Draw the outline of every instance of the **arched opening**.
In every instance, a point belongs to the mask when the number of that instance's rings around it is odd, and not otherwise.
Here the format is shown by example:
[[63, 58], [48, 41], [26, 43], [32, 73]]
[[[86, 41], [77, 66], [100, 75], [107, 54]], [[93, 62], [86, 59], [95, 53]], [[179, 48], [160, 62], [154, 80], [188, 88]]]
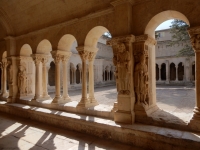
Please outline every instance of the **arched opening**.
[[76, 83], [79, 84], [80, 84], [80, 76], [81, 78], [80, 71], [80, 66], [78, 64], [76, 67]]
[[71, 62], [70, 64], [70, 84], [74, 84], [75, 83], [74, 80], [75, 68], [73, 64]]
[[158, 82], [159, 78], [159, 68], [157, 63], [156, 65], [156, 79]]
[[166, 64], [164, 63], [162, 64], [161, 65], [161, 80], [166, 80]]
[[53, 61], [50, 63], [50, 67], [48, 77], [49, 85], [51, 86], [55, 86], [55, 63]]
[[183, 81], [184, 75], [184, 66], [182, 62], [181, 61], [178, 65], [178, 79], [179, 81]]
[[[112, 60], [113, 54], [112, 49], [110, 46], [106, 45], [107, 39], [108, 41], [111, 37], [109, 31], [105, 27], [101, 26], [97, 26], [97, 27], [92, 28], [88, 33], [85, 39], [84, 46], [84, 50], [89, 52], [89, 57], [87, 61], [87, 65], [88, 69], [86, 69], [86, 75], [82, 75], [87, 77], [85, 78], [88, 78], [88, 89], [86, 89], [88, 94], [89, 101], [95, 105], [97, 105], [100, 101], [102, 105], [103, 104], [107, 105], [113, 105], [116, 100], [113, 99], [113, 103], [112, 104], [110, 103], [108, 104], [107, 98], [106, 96], [108, 92], [108, 89], [111, 90], [114, 88], [114, 82], [112, 86], [111, 83], [113, 82], [106, 82], [113, 78], [112, 76], [113, 74], [111, 70], [109, 68], [108, 70], [103, 67], [106, 66], [112, 66], [113, 64]], [[99, 95], [97, 100], [95, 97], [95, 92], [98, 92], [99, 90], [104, 91], [101, 98]]]
[[170, 66], [170, 81], [175, 81], [176, 79], [176, 68], [174, 63], [171, 63]]
[[30, 57], [32, 53], [32, 50], [29, 44], [24, 44], [21, 48], [20, 52], [20, 56], [23, 56]]
[[[177, 63], [177, 61], [181, 60], [181, 58], [177, 58], [176, 51], [177, 50], [179, 45], [181, 46], [183, 44], [179, 44], [172, 46], [170, 44], [166, 44], [165, 41], [169, 41], [171, 40], [167, 38], [171, 38], [170, 31], [166, 29], [165, 31], [160, 29], [160, 30], [155, 32], [156, 28], [161, 24], [166, 21], [172, 19], [176, 19], [184, 21], [187, 25], [190, 25], [189, 21], [185, 15], [179, 12], [171, 10], [169, 10], [161, 12], [153, 17], [148, 23], [145, 29], [144, 34], [148, 34], [149, 36], [157, 41], [157, 46], [152, 46], [152, 48], [149, 52], [149, 57], [150, 55], [151, 59], [149, 59], [149, 77], [152, 79], [149, 79], [149, 85], [151, 85], [149, 90], [153, 93], [155, 92], [152, 97], [155, 103], [154, 104], [156, 105], [166, 112], [161, 119], [166, 120], [164, 116], [168, 114], [167, 112], [169, 112], [173, 118], [175, 117], [181, 119], [179, 120], [187, 122], [192, 115], [192, 113], [193, 107], [190, 106], [191, 113], [187, 113], [187, 117], [183, 117], [183, 112], [189, 110], [186, 110], [188, 106], [185, 105], [180, 107], [180, 104], [183, 104], [183, 93], [190, 93], [191, 91], [185, 89], [178, 81], [178, 76], [176, 75], [178, 71], [178, 65], [176, 66], [173, 62]], [[166, 66], [161, 66], [161, 79], [166, 81], [159, 85], [155, 86], [155, 79], [157, 79], [156, 71], [157, 67], [155, 67], [156, 61], [156, 60], [165, 62]], [[176, 90], [174, 91], [172, 90], [173, 86], [168, 86], [165, 84], [180, 86], [180, 90]], [[181, 67], [180, 66], [181, 70], [180, 80], [184, 79], [184, 70], [182, 66]], [[170, 109], [172, 105], [177, 109], [175, 110]], [[192, 104], [193, 104], [195, 100], [191, 98]], [[193, 96], [194, 92], [192, 89], [192, 94]], [[163, 113], [158, 110], [160, 112], [157, 114]], [[181, 111], [177, 111], [178, 109], [180, 110], [181, 108]], [[169, 28], [171, 24], [167, 27]], [[176, 81], [174, 82], [169, 82], [171, 81]], [[173, 122], [173, 119], [170, 120]], [[166, 70], [166, 74], [164, 73]], [[161, 86], [162, 88], [159, 87]], [[156, 95], [155, 97], [153, 96]], [[174, 102], [176, 101], [177, 103]]]

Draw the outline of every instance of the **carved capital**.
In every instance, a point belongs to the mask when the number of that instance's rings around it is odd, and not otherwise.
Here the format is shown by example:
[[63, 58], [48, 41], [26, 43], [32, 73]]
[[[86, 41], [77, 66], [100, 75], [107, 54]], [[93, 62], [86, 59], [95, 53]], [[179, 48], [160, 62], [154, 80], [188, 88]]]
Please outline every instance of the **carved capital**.
[[85, 61], [87, 60], [90, 52], [88, 51], [78, 51], [79, 54], [82, 60]]
[[96, 53], [94, 52], [89, 52], [88, 57], [88, 59], [90, 62], [93, 61], [96, 55]]
[[68, 62], [71, 56], [71, 52], [70, 51], [67, 55], [63, 55], [62, 58], [62, 62], [64, 63]]
[[195, 52], [200, 52], [200, 34], [195, 34], [191, 36], [191, 43]]
[[58, 54], [53, 54], [52, 57], [54, 58], [55, 64], [56, 64], [60, 63], [62, 59], [62, 55]]
[[129, 35], [125, 36], [115, 37], [110, 40], [107, 41], [107, 45], [113, 46], [119, 43], [133, 43], [135, 40], [135, 36], [132, 35]]
[[35, 64], [38, 65], [39, 65], [42, 59], [41, 57], [35, 57], [34, 60]]
[[200, 26], [196, 27], [190, 28], [188, 30], [189, 36], [190, 34], [191, 43], [195, 52], [200, 52]]

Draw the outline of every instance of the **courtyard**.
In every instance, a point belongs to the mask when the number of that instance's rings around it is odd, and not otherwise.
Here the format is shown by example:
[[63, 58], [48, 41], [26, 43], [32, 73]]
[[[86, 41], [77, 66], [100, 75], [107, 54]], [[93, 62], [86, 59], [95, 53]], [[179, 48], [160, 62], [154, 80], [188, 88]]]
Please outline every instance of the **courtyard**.
[[[178, 118], [186, 123], [188, 123], [191, 118], [193, 114], [193, 110], [195, 105], [195, 87], [193, 86], [180, 86], [158, 85], [156, 89], [157, 104], [161, 111], [153, 113], [152, 116], [157, 116], [164, 117], [166, 120], [167, 118], [168, 117], [163, 114], [163, 111], [168, 113]], [[115, 101], [116, 103], [117, 95], [116, 86], [105, 86], [105, 87], [101, 87], [95, 88], [95, 98], [97, 99], [98, 103], [106, 107], [112, 108], [114, 103]], [[72, 101], [76, 101], [79, 102], [81, 98], [81, 91], [82, 90], [79, 89], [75, 90], [71, 90], [69, 91], [69, 95]], [[49, 96], [54, 97], [54, 93], [51, 92]], [[170, 120], [173, 121], [175, 120]]]

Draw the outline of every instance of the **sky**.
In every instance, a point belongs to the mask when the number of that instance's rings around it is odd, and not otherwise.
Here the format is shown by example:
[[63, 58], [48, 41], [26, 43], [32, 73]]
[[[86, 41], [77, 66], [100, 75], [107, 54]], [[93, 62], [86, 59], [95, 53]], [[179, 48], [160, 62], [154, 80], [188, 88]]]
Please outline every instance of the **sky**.
[[170, 26], [172, 21], [174, 20], [172, 19], [170, 20], [168, 20], [159, 25], [156, 29], [156, 31], [159, 30], [171, 28], [168, 26]]

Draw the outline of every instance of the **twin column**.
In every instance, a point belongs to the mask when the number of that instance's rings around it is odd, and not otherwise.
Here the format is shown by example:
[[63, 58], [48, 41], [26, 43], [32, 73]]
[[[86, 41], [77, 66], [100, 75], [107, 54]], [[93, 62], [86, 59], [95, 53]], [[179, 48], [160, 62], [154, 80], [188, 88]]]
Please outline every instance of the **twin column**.
[[[71, 52], [67, 52], [58, 50], [56, 51], [52, 51], [52, 55], [55, 61], [55, 86], [56, 90], [55, 97], [52, 102], [53, 103], [65, 103], [71, 101], [69, 96], [68, 94], [68, 90], [67, 73], [67, 64], [71, 55]], [[60, 71], [61, 63], [62, 61], [63, 73], [63, 96], [61, 96], [61, 93], [60, 88], [61, 90], [60, 81], [61, 81], [60, 78]]]
[[[95, 98], [94, 95], [94, 70], [93, 65], [96, 54], [96, 52], [92, 52], [90, 51], [84, 50], [84, 47], [78, 47], [77, 49], [82, 60], [82, 96], [81, 100], [77, 106], [78, 107], [89, 107], [93, 106], [98, 105], [98, 103]], [[89, 63], [89, 97], [87, 97], [87, 66], [86, 64], [88, 59]]]
[[[47, 82], [47, 72], [46, 65], [48, 61], [49, 57], [48, 55], [36, 54], [34, 55], [33, 56], [33, 57], [35, 64], [36, 69], [34, 70], [36, 71], [35, 74], [35, 95], [33, 99], [32, 99], [33, 101], [37, 100], [41, 101], [44, 100], [48, 100], [52, 98], [48, 95]], [[40, 72], [40, 65], [42, 62], [42, 72]], [[42, 75], [42, 79], [41, 77]]]

